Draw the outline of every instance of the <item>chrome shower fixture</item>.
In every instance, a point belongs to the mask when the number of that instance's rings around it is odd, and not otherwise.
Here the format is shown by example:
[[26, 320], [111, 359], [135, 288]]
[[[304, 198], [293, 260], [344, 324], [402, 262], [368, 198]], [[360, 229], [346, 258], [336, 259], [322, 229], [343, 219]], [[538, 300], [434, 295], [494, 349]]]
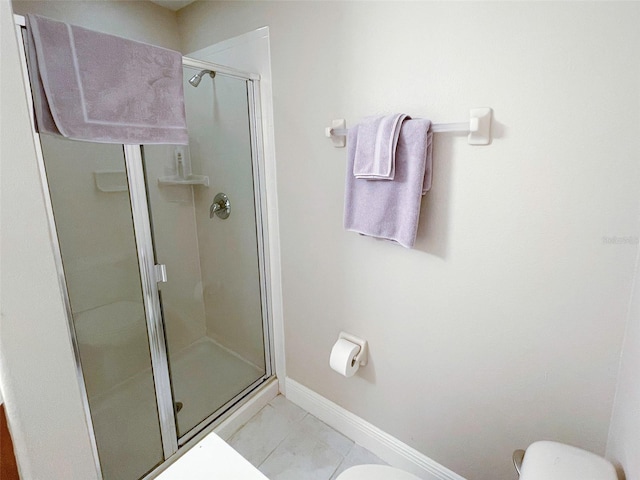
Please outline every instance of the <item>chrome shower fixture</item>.
[[192, 76], [189, 80], [189, 82], [192, 86], [197, 87], [200, 83], [201, 80], [203, 76], [204, 75], [208, 73], [212, 79], [217, 74], [213, 71], [209, 70], [203, 70], [198, 73]]
[[230, 214], [230, 202], [227, 195], [221, 192], [216, 195], [210, 207], [210, 218], [213, 218], [214, 214], [223, 220], [228, 218]]

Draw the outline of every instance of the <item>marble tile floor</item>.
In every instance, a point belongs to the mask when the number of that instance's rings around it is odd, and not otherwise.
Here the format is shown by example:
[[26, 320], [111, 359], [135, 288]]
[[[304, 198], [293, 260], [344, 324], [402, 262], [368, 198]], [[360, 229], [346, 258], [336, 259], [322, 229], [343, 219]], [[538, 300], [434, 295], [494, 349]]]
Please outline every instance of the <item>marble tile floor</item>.
[[279, 395], [227, 440], [229, 444], [271, 480], [333, 480], [343, 471], [352, 466], [362, 464], [387, 464], [375, 455], [325, 424], [281, 395]]

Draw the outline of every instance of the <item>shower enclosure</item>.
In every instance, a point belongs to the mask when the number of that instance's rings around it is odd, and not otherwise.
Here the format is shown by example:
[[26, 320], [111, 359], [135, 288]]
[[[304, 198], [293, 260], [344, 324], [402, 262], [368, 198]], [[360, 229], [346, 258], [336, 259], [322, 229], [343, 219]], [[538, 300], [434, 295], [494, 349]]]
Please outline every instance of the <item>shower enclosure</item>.
[[[41, 158], [61, 281], [66, 298], [72, 340], [86, 398], [87, 414], [104, 480], [133, 480], [146, 476], [202, 430], [242, 403], [273, 375], [270, 347], [268, 269], [266, 235], [259, 102], [259, 78], [255, 75], [185, 58], [183, 63], [185, 99], [190, 146], [148, 145], [117, 145], [77, 142], [47, 135], [37, 136], [41, 149]], [[204, 72], [196, 82], [188, 82], [194, 75]]]

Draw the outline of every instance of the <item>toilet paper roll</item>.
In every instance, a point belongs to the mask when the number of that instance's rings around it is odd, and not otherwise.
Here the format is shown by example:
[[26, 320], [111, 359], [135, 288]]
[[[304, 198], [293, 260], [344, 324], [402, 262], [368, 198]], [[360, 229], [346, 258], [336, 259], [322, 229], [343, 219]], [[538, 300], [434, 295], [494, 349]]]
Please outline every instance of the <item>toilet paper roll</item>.
[[330, 357], [330, 366], [335, 371], [346, 377], [350, 377], [355, 374], [359, 367], [359, 362], [355, 361], [355, 357], [359, 352], [360, 346], [349, 341], [341, 338], [333, 346]]

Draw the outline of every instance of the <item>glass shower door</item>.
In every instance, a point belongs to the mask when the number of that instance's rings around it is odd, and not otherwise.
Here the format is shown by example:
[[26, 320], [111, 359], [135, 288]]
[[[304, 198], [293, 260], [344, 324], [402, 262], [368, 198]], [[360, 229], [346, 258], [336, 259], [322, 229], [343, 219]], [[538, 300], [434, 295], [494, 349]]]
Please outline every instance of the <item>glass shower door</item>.
[[72, 328], [84, 380], [101, 468], [105, 480], [132, 479], [140, 478], [164, 460], [145, 313], [125, 162], [122, 146], [71, 141], [42, 134], [40, 139], [68, 296]]
[[190, 147], [144, 146], [144, 165], [151, 221], [157, 262], [166, 265], [167, 282], [159, 285], [160, 289], [178, 431], [181, 445], [197, 431], [194, 427], [211, 420], [271, 374], [265, 357], [264, 304], [261, 233], [252, 147], [251, 110], [248, 81], [218, 72], [213, 79], [208, 72], [197, 83], [188, 81], [203, 69], [184, 66], [184, 85]]

